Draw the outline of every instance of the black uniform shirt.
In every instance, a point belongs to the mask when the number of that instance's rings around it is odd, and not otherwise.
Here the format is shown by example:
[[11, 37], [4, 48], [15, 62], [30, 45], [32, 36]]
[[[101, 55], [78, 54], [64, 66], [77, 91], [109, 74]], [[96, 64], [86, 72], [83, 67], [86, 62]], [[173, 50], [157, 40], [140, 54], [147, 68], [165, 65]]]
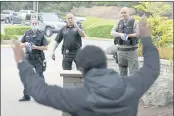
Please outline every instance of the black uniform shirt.
[[[79, 34], [77, 28], [76, 29], [73, 25], [73, 27], [70, 27], [67, 25], [63, 27], [60, 31], [55, 39], [57, 42], [58, 43], [59, 43], [63, 40], [61, 39], [65, 39], [63, 41], [63, 45], [62, 47], [63, 49], [76, 50], [80, 48], [81, 48], [82, 44], [81, 36]], [[83, 30], [82, 26], [80, 24], [79, 28]]]
[[[35, 35], [32, 30], [28, 30], [28, 32], [27, 30], [21, 40], [22, 43], [28, 42], [31, 43], [31, 42], [37, 46], [44, 46], [48, 45], [48, 42], [44, 35], [44, 33], [39, 30], [38, 29]], [[40, 50], [32, 50], [32, 52], [36, 52]], [[28, 53], [29, 52], [26, 48], [26, 53]]]

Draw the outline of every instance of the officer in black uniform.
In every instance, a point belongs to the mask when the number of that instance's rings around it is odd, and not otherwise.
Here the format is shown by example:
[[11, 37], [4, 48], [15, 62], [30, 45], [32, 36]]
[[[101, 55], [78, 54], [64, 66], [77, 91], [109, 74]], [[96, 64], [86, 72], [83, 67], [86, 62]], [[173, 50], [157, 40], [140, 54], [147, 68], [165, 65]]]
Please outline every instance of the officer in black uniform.
[[77, 24], [74, 17], [74, 14], [70, 12], [71, 13], [67, 13], [66, 17], [67, 23], [67, 25], [62, 28], [55, 39], [53, 47], [51, 54], [51, 57], [54, 59], [53, 57], [55, 57], [54, 52], [57, 47], [62, 40], [63, 40], [62, 51], [63, 57], [62, 66], [64, 70], [71, 70], [72, 68], [72, 64], [73, 60], [76, 64], [76, 62], [75, 60], [77, 51], [81, 48], [82, 44], [82, 42], [81, 37], [85, 37], [85, 32], [83, 30], [81, 25], [77, 26]]
[[[33, 65], [34, 68], [36, 73], [41, 77], [44, 79], [44, 77], [43, 73], [46, 69], [46, 65], [45, 56], [43, 51], [46, 50], [47, 50], [48, 41], [46, 39], [44, 35], [44, 33], [39, 30], [38, 29], [38, 21], [35, 19], [33, 19], [31, 23], [31, 28], [33, 28], [29, 30], [25, 32], [25, 33], [21, 40], [21, 46], [26, 48], [26, 50], [25, 59], [29, 61], [29, 63]], [[24, 94], [23, 98], [18, 101], [28, 101], [30, 100], [30, 96], [28, 96], [26, 91], [25, 90], [24, 88]]]

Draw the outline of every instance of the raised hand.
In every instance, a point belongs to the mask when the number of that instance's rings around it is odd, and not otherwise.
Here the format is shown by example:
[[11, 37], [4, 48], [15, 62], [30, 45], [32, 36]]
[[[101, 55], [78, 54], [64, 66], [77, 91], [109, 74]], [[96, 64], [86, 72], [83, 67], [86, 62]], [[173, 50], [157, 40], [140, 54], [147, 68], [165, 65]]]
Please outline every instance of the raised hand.
[[152, 31], [151, 27], [148, 22], [146, 17], [143, 17], [139, 22], [139, 36], [142, 37], [151, 36], [152, 35]]
[[20, 44], [20, 41], [16, 40], [13, 40], [12, 44], [11, 45], [12, 48], [14, 53], [14, 58], [16, 62], [17, 63], [19, 63], [22, 59], [23, 61], [24, 56], [24, 52]]

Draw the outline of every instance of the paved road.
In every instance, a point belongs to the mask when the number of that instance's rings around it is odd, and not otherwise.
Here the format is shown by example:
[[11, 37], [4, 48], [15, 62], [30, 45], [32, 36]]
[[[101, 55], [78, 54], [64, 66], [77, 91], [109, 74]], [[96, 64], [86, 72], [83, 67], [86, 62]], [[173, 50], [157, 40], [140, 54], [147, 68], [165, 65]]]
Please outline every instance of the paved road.
[[[9, 48], [1, 48], [1, 103], [1, 116], [50, 116], [61, 116], [61, 112], [48, 107], [43, 106], [38, 104], [32, 99], [32, 101], [23, 103], [18, 102], [18, 100], [22, 95], [23, 87], [20, 81], [18, 74], [18, 70], [16, 69], [16, 65], [14, 61], [13, 54], [12, 50]], [[60, 53], [61, 48], [61, 44], [56, 51], [56, 62], [53, 62], [48, 56], [48, 52], [46, 52], [47, 59], [48, 63], [48, 67], [46, 72], [44, 73], [46, 80], [47, 83], [52, 84], [56, 84], [60, 86], [62, 86], [62, 79], [59, 75], [59, 71], [61, 70], [61, 64], [62, 56]], [[91, 45], [96, 45], [100, 47], [104, 50], [110, 46], [113, 45], [113, 41], [108, 41], [88, 40], [83, 40], [83, 47], [90, 44]], [[150, 112], [148, 111], [153, 110], [154, 112], [158, 112], [162, 111], [161, 116], [165, 116], [164, 112], [170, 113], [169, 115], [165, 115], [167, 116], [171, 115], [173, 111], [172, 108], [167, 108], [163, 109], [157, 108], [150, 109], [152, 108], [150, 108], [146, 111], [145, 109], [144, 114], [146, 115], [141, 115], [141, 112], [140, 114], [141, 116], [145, 116]], [[3, 29], [7, 25], [3, 26], [1, 26], [1, 33]]]
[[[1, 48], [1, 68], [12, 66], [13, 66], [15, 65], [13, 57], [13, 53], [11, 48]], [[108, 41], [102, 40], [104, 41], [92, 40], [83, 40], [83, 47], [87, 45], [95, 45], [100, 47], [104, 50], [106, 50], [109, 46], [113, 45], [113, 41], [111, 40], [112, 41]], [[61, 44], [60, 44], [56, 51], [56, 57], [57, 59], [55, 60], [61, 61], [62, 57], [60, 50], [61, 52]], [[47, 51], [46, 54], [47, 56]]]
[[[12, 66], [16, 65], [15, 64], [13, 58], [13, 54], [11, 49], [9, 48], [1, 48], [1, 68]], [[110, 41], [106, 40], [101, 41], [95, 40], [90, 40], [86, 39], [86, 41], [84, 38], [82, 42], [83, 46], [83, 47], [87, 45], [95, 45], [100, 47], [104, 50], [106, 50], [109, 46], [113, 45], [113, 40], [108, 40]], [[60, 50], [61, 52], [61, 43], [56, 51], [57, 60], [60, 61], [61, 61], [62, 57]], [[1, 23], [1, 34], [4, 30], [4, 28], [5, 28], [10, 24], [5, 24]], [[48, 38], [48, 39], [52, 39], [55, 38], [56, 35], [53, 35], [52, 38]]]
[[[60, 116], [62, 112], [37, 104], [33, 99], [31, 102], [27, 102], [23, 103], [18, 102], [18, 99], [22, 96], [23, 86], [19, 80], [18, 71], [16, 68], [16, 63], [15, 65], [14, 59], [13, 52], [11, 48], [1, 48], [1, 102], [2, 100], [1, 107], [1, 116], [49, 116]], [[47, 51], [46, 54], [48, 66], [46, 73], [45, 71], [46, 82], [50, 84], [56, 84], [62, 86], [62, 79], [63, 78], [59, 77], [59, 72], [62, 68], [61, 69], [61, 64], [62, 56], [60, 50], [61, 52], [61, 43], [56, 51], [56, 62], [54, 62], [49, 56]], [[95, 45], [100, 47], [104, 50], [105, 50], [114, 43], [112, 42], [114, 41], [107, 41], [89, 40], [83, 40], [83, 47], [90, 44], [91, 45]], [[3, 32], [4, 28], [8, 26], [9, 25], [3, 24], [5, 25], [1, 25], [1, 32]], [[73, 66], [75, 70], [75, 65], [73, 65]]]
[[[23, 86], [20, 81], [18, 74], [18, 70], [16, 70], [16, 67], [12, 66], [14, 67], [2, 68], [1, 69], [1, 116], [60, 116], [61, 114], [61, 112], [45, 106], [40, 105], [33, 100], [33, 98], [31, 102], [26, 102], [24, 103], [18, 102], [18, 100], [23, 94], [22, 95], [23, 90]], [[56, 65], [51, 65], [47, 71], [45, 72], [46, 82], [50, 84], [56, 84], [62, 86], [62, 79], [63, 78], [59, 77], [59, 65], [55, 66]], [[51, 66], [51, 70], [50, 68]]]
[[1, 23], [1, 28], [0, 26], [1, 30], [1, 34], [4, 34], [4, 32], [5, 34], [4, 29], [8, 26], [10, 25], [8, 24]]
[[[30, 102], [23, 103], [19, 103], [18, 100], [22, 95], [23, 87], [19, 79], [18, 72], [16, 69], [16, 65], [14, 61], [13, 52], [11, 48], [1, 48], [1, 102], [2, 100], [1, 107], [1, 116], [49, 116], [60, 116], [61, 114], [61, 112], [48, 107], [42, 106], [38, 104], [33, 100]], [[47, 71], [45, 72], [46, 82], [50, 84], [53, 84], [62, 85], [62, 79], [63, 78], [59, 77], [59, 72], [61, 69], [61, 65], [62, 55], [60, 54], [61, 46], [61, 44], [56, 51], [56, 62], [55, 62], [49, 57], [48, 56], [48, 52], [46, 52], [47, 59], [48, 65]], [[88, 40], [84, 40], [83, 43], [83, 47], [90, 44], [100, 46], [104, 50], [112, 44], [112, 41], [106, 41]], [[75, 70], [75, 65], [73, 65], [73, 66]]]

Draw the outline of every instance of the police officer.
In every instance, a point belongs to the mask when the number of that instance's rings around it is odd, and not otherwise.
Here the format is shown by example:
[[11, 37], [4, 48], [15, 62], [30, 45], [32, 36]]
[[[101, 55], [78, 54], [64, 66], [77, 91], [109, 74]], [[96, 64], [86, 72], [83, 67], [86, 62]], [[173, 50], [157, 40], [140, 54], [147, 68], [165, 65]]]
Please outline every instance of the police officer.
[[77, 26], [77, 24], [75, 20], [74, 14], [70, 12], [68, 13], [67, 13], [66, 17], [67, 25], [62, 28], [61, 29], [56, 38], [55, 37], [55, 41], [53, 43], [53, 49], [51, 51], [51, 57], [52, 57], [56, 56], [53, 54], [55, 54], [54, 52], [57, 47], [58, 47], [59, 43], [63, 40], [62, 51], [63, 57], [62, 66], [64, 70], [71, 70], [72, 68], [72, 62], [74, 61], [76, 64], [76, 59], [75, 61], [77, 51], [81, 48], [82, 44], [82, 42], [81, 37], [85, 37], [85, 32], [83, 30], [81, 25]]
[[121, 14], [122, 19], [118, 21], [118, 22], [113, 28], [111, 32], [111, 35], [116, 38], [115, 39], [114, 42], [118, 47], [116, 55], [117, 54], [116, 60], [118, 64], [121, 77], [122, 76], [124, 76], [128, 74], [128, 70], [129, 68], [129, 73], [132, 73], [138, 70], [139, 70], [138, 57], [138, 36], [136, 33], [136, 31], [138, 31], [137, 21], [131, 17], [129, 10], [127, 7], [123, 7], [120, 12]]
[[32, 69], [31, 65], [27, 62], [23, 60], [23, 52], [18, 42], [16, 41], [13, 48], [15, 58], [19, 71], [19, 75], [20, 79], [25, 86], [28, 92], [34, 99], [37, 103], [68, 113], [72, 116], [137, 116], [138, 107], [140, 99], [143, 95], [151, 86], [156, 80], [160, 73], [160, 61], [159, 54], [157, 49], [152, 42], [151, 35], [151, 31], [146, 25], [142, 25], [140, 20], [140, 29], [139, 34], [141, 37], [143, 47], [143, 51], [144, 63], [141, 69], [129, 76], [126, 76], [122, 78], [112, 69], [107, 69], [107, 59], [104, 52], [101, 48], [93, 46], [87, 46], [78, 52], [77, 57], [77, 65], [79, 66], [79, 70], [83, 72], [84, 82], [84, 86], [79, 88], [70, 88], [66, 89], [59, 86], [55, 86], [46, 84]]
[[[26, 52], [25, 56], [26, 60], [28, 60], [30, 64], [32, 64], [37, 74], [44, 79], [44, 77], [43, 73], [46, 69], [46, 65], [44, 52], [42, 51], [47, 50], [47, 48], [48, 42], [44, 36], [44, 33], [39, 30], [38, 29], [38, 21], [35, 19], [34, 18], [31, 22], [31, 29], [25, 32], [25, 33], [21, 40], [21, 46], [26, 48]], [[18, 101], [28, 101], [30, 100], [30, 96], [28, 96], [26, 91], [25, 90], [25, 86], [24, 89], [24, 94], [23, 98]]]

